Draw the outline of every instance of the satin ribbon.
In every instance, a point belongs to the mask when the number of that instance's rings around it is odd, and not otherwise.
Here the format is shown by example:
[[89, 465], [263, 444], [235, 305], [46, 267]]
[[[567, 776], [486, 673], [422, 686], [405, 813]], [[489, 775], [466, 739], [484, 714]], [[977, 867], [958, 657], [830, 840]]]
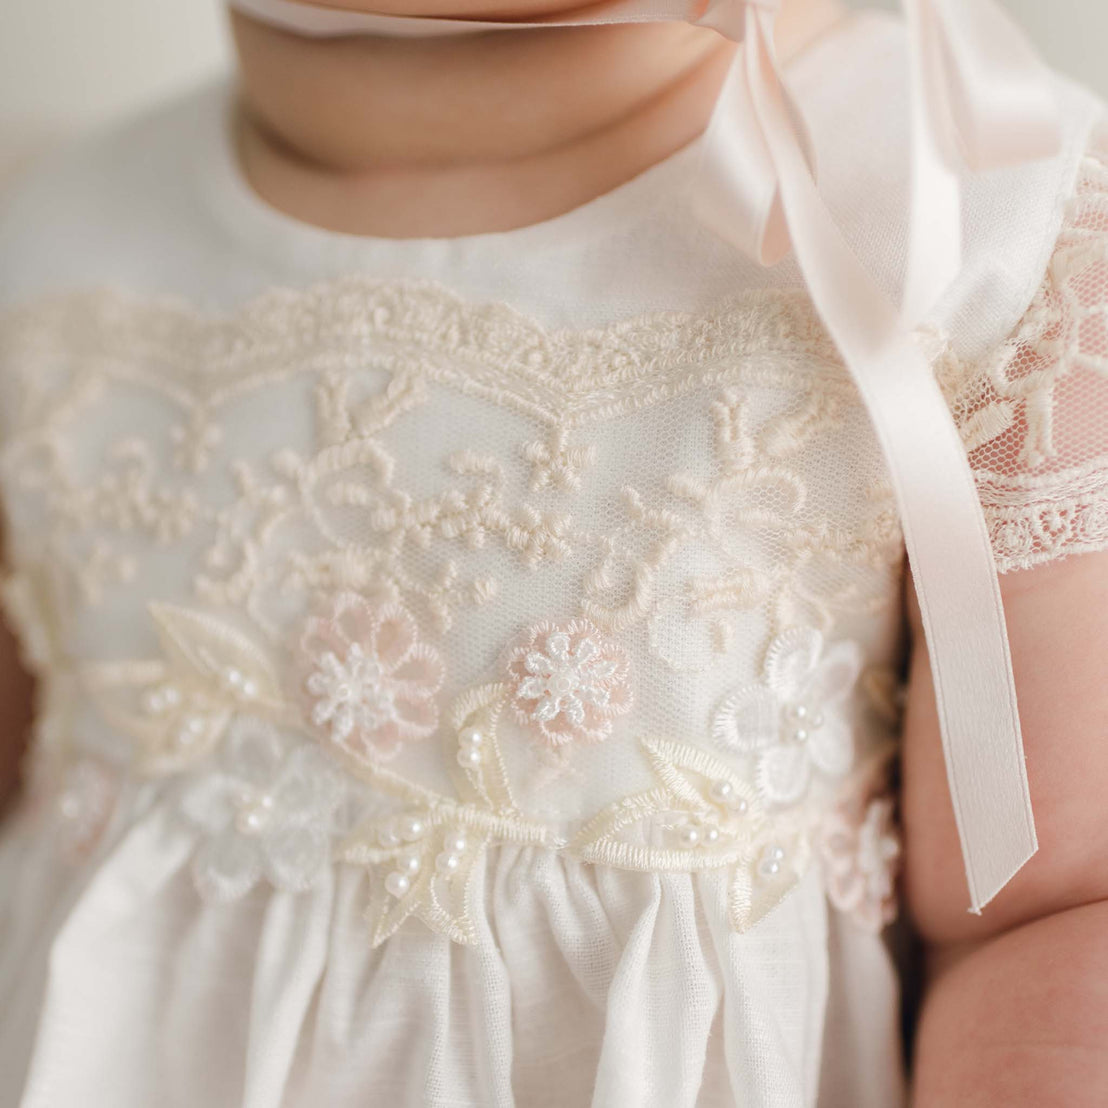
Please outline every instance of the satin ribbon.
[[991, 169], [1051, 155], [1059, 148], [1060, 126], [1049, 74], [994, 0], [904, 0], [911, 42], [913, 181], [909, 253], [903, 301], [898, 309], [861, 265], [837, 227], [817, 189], [803, 125], [783, 83], [773, 33], [780, 0], [719, 0], [706, 6], [682, 0], [617, 0], [543, 19], [515, 22], [396, 16], [339, 11], [288, 0], [230, 0], [240, 11], [295, 33], [323, 37], [368, 33], [410, 37], [528, 28], [680, 20], [712, 28], [742, 46], [705, 137], [705, 159], [694, 187], [694, 207], [709, 227], [763, 264], [774, 264], [793, 248], [815, 306], [842, 355], [871, 417], [895, 489], [929, 650], [946, 763], [973, 911], [979, 912], [1037, 850], [1004, 614], [989, 536], [964, 447], [927, 361], [908, 333], [949, 286], [961, 268], [961, 171]]

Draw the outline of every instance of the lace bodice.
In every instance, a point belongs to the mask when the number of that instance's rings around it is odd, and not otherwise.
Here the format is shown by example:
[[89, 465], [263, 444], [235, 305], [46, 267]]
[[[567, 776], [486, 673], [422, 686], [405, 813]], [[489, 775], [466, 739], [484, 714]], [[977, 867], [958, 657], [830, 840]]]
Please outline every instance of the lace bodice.
[[[4, 328], [3, 357], [16, 414], [2, 460], [15, 541], [5, 598], [44, 682], [42, 776], [59, 781], [83, 841], [108, 814], [122, 766], [160, 782], [198, 837], [194, 880], [206, 898], [236, 897], [264, 878], [279, 888], [305, 889], [332, 863], [366, 866], [375, 874], [374, 941], [381, 942], [411, 913], [463, 943], [473, 933], [467, 881], [490, 844], [534, 844], [600, 865], [646, 871], [726, 869], [736, 930], [756, 922], [821, 858], [833, 891], [844, 874], [863, 873], [840, 898], [876, 923], [888, 918], [894, 850], [880, 793], [893, 725], [902, 543], [881, 460], [858, 399], [801, 292], [750, 293], [709, 315], [657, 314], [586, 332], [547, 330], [504, 306], [467, 303], [436, 285], [351, 278], [301, 293], [269, 294], [225, 320], [110, 293], [72, 296], [13, 316]], [[1088, 419], [1103, 332], [1104, 166], [1090, 156], [1043, 288], [1012, 340], [982, 364], [965, 363], [937, 335], [923, 334], [974, 461], [1002, 570], [1106, 545], [1103, 454]], [[841, 857], [845, 841], [866, 857]]]
[[197, 888], [215, 899], [240, 895], [263, 875], [282, 889], [308, 886], [334, 858], [378, 873], [377, 942], [413, 912], [463, 942], [471, 931], [466, 879], [489, 843], [539, 844], [598, 864], [646, 871], [724, 869], [732, 873], [733, 925], [744, 930], [804, 874], [821, 842], [820, 827], [847, 786], [873, 791], [888, 729], [889, 660], [896, 636], [901, 547], [895, 516], [860, 404], [799, 295], [750, 296], [709, 317], [658, 316], [591, 333], [550, 333], [503, 307], [470, 306], [437, 287], [350, 280], [305, 294], [269, 296], [227, 322], [108, 295], [70, 299], [11, 321], [3, 350], [23, 393], [3, 467], [15, 513], [17, 571], [5, 590], [9, 608], [27, 630], [48, 688], [41, 729], [164, 782], [202, 836], [194, 861]]

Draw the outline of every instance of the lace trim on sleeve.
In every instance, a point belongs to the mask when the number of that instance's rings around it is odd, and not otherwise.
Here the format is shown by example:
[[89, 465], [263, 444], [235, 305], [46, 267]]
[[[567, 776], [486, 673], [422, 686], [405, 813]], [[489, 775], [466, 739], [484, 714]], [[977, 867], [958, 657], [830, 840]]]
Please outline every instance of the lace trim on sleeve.
[[950, 358], [939, 367], [940, 378], [969, 452], [992, 537], [1000, 572], [1032, 567], [1076, 553], [1108, 549], [1108, 125], [1102, 124], [1088, 151], [1042, 286], [1012, 337], [984, 362], [968, 365]]

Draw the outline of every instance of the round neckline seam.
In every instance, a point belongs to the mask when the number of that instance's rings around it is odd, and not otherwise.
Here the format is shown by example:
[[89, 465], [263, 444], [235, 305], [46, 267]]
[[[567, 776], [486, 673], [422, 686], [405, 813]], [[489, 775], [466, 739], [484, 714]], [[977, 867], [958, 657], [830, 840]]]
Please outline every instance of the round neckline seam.
[[[234, 114], [238, 105], [238, 85], [233, 75], [219, 82], [210, 93], [215, 102], [205, 118], [207, 157], [199, 159], [198, 175], [205, 205], [231, 240], [245, 244], [252, 253], [280, 263], [337, 262], [357, 266], [378, 258], [402, 263], [494, 252], [505, 247], [532, 249], [548, 246], [561, 250], [609, 240], [654, 220], [679, 215], [691, 208], [691, 187], [711, 125], [675, 151], [612, 188], [557, 215], [516, 228], [446, 237], [389, 237], [337, 231], [306, 222], [270, 204], [253, 189], [245, 175], [236, 146]], [[803, 80], [800, 71], [841, 40], [891, 18], [883, 13], [849, 13], [790, 59], [784, 70], [799, 84]]]

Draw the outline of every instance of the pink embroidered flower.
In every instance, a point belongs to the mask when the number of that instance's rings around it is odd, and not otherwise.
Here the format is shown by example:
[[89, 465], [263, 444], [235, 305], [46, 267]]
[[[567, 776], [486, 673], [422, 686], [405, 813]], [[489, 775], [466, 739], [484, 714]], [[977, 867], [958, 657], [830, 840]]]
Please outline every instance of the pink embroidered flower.
[[825, 865], [828, 895], [833, 905], [840, 910], [851, 915], [868, 930], [877, 932], [895, 919], [897, 912], [896, 884], [901, 848], [894, 818], [894, 804], [891, 799], [883, 797], [871, 801], [863, 808], [842, 806], [828, 814], [819, 841]]
[[576, 620], [560, 625], [542, 623], [530, 629], [526, 641], [512, 652], [508, 664], [513, 708], [519, 718], [537, 729], [546, 743], [555, 749], [571, 742], [599, 743], [611, 734], [613, 719], [629, 711], [632, 702], [628, 661], [622, 650], [604, 637], [589, 621]]
[[434, 698], [443, 684], [444, 666], [437, 651], [418, 640], [418, 629], [413, 617], [398, 603], [375, 604], [355, 593], [342, 593], [334, 599], [329, 617], [310, 619], [301, 641], [302, 664], [305, 672], [303, 687], [309, 719], [324, 740], [360, 758], [375, 762], [395, 756], [404, 743], [425, 738], [436, 730], [439, 712]]

